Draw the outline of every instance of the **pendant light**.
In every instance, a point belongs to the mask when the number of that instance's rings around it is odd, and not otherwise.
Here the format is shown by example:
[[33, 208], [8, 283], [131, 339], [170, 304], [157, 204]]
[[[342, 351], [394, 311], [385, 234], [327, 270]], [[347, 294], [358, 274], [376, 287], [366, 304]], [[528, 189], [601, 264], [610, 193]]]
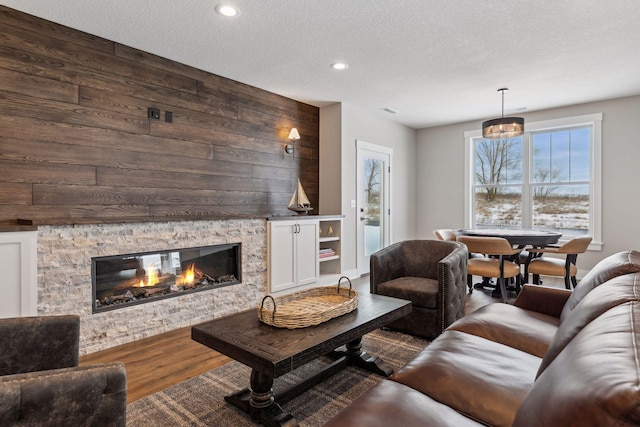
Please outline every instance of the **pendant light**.
[[497, 90], [502, 93], [502, 117], [495, 119], [485, 121], [482, 125], [482, 133], [483, 137], [488, 139], [511, 138], [524, 134], [524, 119], [520, 117], [504, 117], [504, 92], [509, 90], [506, 88], [501, 88]]

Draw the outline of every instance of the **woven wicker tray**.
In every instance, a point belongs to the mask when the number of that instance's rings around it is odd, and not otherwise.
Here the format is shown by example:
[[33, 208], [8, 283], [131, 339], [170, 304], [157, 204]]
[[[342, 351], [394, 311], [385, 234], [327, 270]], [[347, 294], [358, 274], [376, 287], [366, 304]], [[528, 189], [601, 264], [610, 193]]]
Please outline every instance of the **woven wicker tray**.
[[[330, 286], [313, 288], [274, 298], [269, 295], [264, 297], [258, 309], [258, 318], [262, 322], [275, 327], [293, 329], [306, 327], [319, 324], [352, 311], [358, 307], [358, 292], [352, 289], [352, 285], [350, 279], [344, 276], [339, 279], [337, 286]], [[345, 278], [349, 283], [349, 289], [340, 287], [341, 282]]]

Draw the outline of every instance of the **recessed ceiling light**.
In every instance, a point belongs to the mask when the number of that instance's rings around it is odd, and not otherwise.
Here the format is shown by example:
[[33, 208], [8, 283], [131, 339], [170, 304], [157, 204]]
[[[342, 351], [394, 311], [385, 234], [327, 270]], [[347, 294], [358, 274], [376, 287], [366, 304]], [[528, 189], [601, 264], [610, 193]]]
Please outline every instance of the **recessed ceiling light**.
[[219, 4], [215, 6], [215, 10], [217, 13], [226, 17], [234, 17], [240, 14], [240, 12], [238, 8], [232, 5], [228, 4]]
[[348, 68], [348, 64], [343, 62], [336, 62], [331, 64], [331, 68], [332, 68], [336, 70], [344, 70]]

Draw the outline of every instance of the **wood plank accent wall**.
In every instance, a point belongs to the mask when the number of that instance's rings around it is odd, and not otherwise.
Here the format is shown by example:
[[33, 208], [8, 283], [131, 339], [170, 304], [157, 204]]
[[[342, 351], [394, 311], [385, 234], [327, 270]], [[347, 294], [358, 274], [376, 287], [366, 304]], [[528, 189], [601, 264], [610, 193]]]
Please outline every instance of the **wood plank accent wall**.
[[[116, 222], [122, 219], [148, 220], [178, 217], [187, 219], [278, 215], [291, 213], [286, 207], [299, 177], [317, 213], [319, 172], [319, 112], [318, 108], [7, 8], [0, 8], [0, 223], [21, 218], [40, 222]], [[293, 156], [284, 152], [290, 127], [296, 127], [300, 133]], [[148, 106], [161, 109], [161, 120], [147, 119]], [[173, 123], [164, 122], [166, 111], [173, 112]]]

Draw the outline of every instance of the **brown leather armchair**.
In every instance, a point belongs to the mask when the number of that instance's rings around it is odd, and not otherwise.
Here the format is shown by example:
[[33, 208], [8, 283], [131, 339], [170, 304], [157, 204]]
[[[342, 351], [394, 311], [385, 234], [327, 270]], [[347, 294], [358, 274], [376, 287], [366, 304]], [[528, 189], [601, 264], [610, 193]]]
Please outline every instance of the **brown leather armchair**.
[[0, 426], [26, 425], [71, 426], [126, 426], [126, 373], [123, 363], [113, 363], [78, 367], [79, 353], [79, 317], [74, 315], [0, 319]]
[[407, 333], [432, 339], [436, 337], [449, 325], [464, 315], [466, 299], [466, 284], [468, 253], [466, 247], [458, 242], [429, 240], [411, 240], [393, 244], [371, 255], [370, 260], [370, 293], [380, 294], [412, 301], [412, 313], [392, 323], [388, 327]]

